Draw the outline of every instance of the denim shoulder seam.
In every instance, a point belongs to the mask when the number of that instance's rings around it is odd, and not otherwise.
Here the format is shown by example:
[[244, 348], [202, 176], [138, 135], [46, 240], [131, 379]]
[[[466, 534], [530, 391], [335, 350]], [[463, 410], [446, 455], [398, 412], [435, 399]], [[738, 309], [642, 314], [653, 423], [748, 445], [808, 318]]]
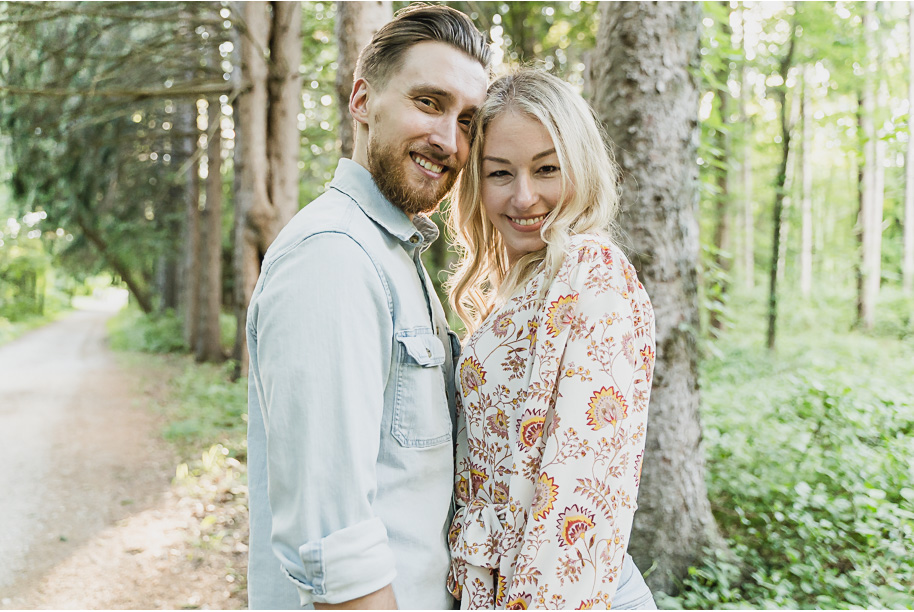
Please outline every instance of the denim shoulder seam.
[[389, 283], [381, 268], [365, 247], [356, 238], [346, 231], [338, 229], [330, 229], [326, 230], [319, 230], [302, 237], [274, 257], [263, 271], [265, 284], [272, 268], [276, 264], [286, 255], [302, 245], [312, 237], [328, 234], [336, 234], [348, 238], [359, 247], [368, 258], [374, 268], [377, 275], [384, 289], [389, 313], [393, 316], [393, 301]]

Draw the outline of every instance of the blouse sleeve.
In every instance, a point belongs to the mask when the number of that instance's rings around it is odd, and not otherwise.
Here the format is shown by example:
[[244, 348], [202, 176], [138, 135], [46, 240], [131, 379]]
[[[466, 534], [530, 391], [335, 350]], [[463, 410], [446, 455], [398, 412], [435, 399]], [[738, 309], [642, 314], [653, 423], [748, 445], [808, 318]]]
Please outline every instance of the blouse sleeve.
[[541, 367], [556, 369], [552, 402], [543, 425], [541, 462], [516, 467], [534, 482], [534, 492], [514, 573], [505, 600], [508, 606], [520, 600], [531, 607], [609, 607], [614, 597], [634, 515], [644, 446], [654, 355], [654, 328], [651, 304], [630, 263], [615, 246], [592, 244], [570, 255], [577, 260], [564, 266], [548, 291], [540, 322], [540, 343], [547, 352], [550, 346], [565, 347], [551, 358], [544, 357]]

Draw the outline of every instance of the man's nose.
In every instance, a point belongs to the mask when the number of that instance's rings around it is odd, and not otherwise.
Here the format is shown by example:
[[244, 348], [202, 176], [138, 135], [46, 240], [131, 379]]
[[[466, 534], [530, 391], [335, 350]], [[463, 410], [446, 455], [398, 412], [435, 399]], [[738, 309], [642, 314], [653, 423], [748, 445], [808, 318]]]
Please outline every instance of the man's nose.
[[437, 121], [430, 137], [429, 141], [442, 155], [449, 156], [455, 155], [458, 151], [459, 126], [456, 118], [452, 118], [442, 117], [441, 120]]

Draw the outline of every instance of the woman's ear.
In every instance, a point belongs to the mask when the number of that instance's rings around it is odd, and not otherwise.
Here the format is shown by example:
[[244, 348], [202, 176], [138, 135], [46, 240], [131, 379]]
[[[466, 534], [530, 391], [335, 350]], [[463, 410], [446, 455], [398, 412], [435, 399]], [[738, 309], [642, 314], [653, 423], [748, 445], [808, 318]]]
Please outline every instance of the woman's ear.
[[369, 102], [371, 91], [370, 84], [363, 78], [359, 78], [354, 82], [349, 101], [349, 110], [351, 115], [356, 122], [367, 125], [369, 117]]

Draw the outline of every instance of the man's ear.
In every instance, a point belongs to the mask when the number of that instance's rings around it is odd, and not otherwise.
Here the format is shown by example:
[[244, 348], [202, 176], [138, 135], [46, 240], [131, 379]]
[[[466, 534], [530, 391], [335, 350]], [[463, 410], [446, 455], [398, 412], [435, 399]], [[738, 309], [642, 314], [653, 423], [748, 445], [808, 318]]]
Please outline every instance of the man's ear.
[[369, 101], [372, 93], [369, 83], [363, 78], [359, 78], [354, 82], [349, 101], [349, 110], [351, 115], [356, 122], [367, 125], [369, 117]]

